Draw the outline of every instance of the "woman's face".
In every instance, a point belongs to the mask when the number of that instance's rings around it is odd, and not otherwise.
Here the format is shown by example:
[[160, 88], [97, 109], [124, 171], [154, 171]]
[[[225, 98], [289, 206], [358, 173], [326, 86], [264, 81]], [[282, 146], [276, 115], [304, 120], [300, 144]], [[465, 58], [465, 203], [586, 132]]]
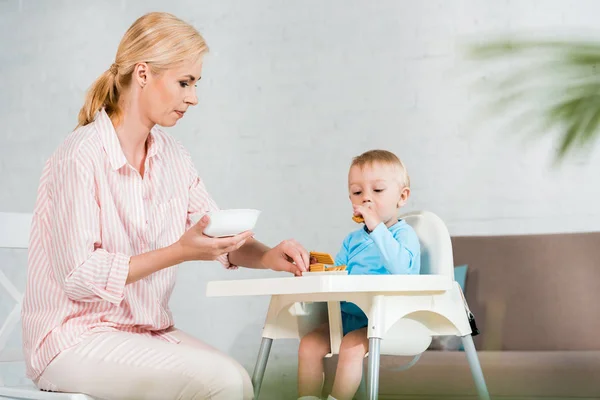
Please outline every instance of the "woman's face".
[[166, 127], [174, 126], [178, 120], [182, 118], [189, 107], [197, 104], [196, 85], [201, 76], [202, 68], [202, 56], [198, 60], [184, 63], [164, 71], [159, 74], [153, 74], [148, 70], [145, 76], [145, 83], [140, 91], [140, 108], [151, 123]]

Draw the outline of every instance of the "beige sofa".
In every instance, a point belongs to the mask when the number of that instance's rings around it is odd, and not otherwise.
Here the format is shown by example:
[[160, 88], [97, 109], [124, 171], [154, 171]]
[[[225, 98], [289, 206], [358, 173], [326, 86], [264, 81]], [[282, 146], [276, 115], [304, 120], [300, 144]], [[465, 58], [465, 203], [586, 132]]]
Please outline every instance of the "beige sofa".
[[[469, 264], [466, 285], [466, 296], [482, 333], [474, 339], [491, 396], [495, 399], [600, 399], [600, 232], [587, 233], [514, 236], [460, 237], [452, 238], [455, 265]], [[392, 370], [409, 360], [398, 357], [381, 357], [380, 399], [463, 399], [476, 398], [475, 390], [464, 352], [428, 350], [414, 368], [401, 372]], [[326, 362], [327, 375], [325, 391], [330, 390], [335, 364], [334, 360]]]

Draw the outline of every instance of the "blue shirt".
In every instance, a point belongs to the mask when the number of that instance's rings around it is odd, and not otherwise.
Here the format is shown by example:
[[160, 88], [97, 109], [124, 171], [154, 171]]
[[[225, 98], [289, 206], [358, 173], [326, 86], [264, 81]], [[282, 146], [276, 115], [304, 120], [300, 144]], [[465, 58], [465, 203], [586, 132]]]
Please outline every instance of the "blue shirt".
[[[335, 265], [346, 265], [349, 275], [370, 274], [420, 274], [420, 244], [414, 229], [403, 220], [399, 221], [388, 229], [382, 221], [371, 233], [365, 227], [352, 232], [344, 240], [342, 246], [335, 259]], [[342, 302], [341, 307], [344, 320], [344, 331], [349, 331], [366, 325], [366, 316], [354, 303]]]

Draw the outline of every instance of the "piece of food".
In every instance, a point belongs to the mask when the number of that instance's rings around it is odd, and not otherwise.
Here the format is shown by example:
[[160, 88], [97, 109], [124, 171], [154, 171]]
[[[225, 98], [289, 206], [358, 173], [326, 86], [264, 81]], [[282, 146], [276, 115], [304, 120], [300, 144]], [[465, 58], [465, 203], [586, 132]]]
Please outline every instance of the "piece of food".
[[321, 263], [317, 263], [309, 265], [309, 272], [321, 272], [325, 271], [325, 265]]
[[364, 218], [361, 216], [353, 216], [352, 218], [354, 222], [359, 223], [364, 223]]
[[317, 264], [318, 263], [327, 265], [331, 265], [335, 264], [335, 262], [333, 258], [330, 254], [326, 253], [314, 252], [310, 252], [310, 257], [315, 259]]

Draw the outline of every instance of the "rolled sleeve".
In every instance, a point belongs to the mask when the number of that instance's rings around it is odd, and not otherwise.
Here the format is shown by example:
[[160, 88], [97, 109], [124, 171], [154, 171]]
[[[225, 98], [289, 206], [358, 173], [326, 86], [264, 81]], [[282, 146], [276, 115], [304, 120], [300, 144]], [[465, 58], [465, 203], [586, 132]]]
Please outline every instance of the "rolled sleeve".
[[106, 290], [102, 291], [102, 297], [111, 302], [117, 304], [121, 302], [124, 296], [124, 290], [129, 272], [130, 257], [122, 254], [115, 254], [112, 263], [106, 284]]
[[129, 255], [110, 253], [101, 247], [100, 209], [93, 191], [93, 174], [77, 159], [61, 160], [53, 169], [53, 180], [51, 204], [52, 211], [48, 219], [50, 237], [48, 250], [51, 266], [58, 281], [69, 298], [74, 301], [90, 302], [107, 301], [118, 305], [123, 299], [126, 280], [129, 272]]

